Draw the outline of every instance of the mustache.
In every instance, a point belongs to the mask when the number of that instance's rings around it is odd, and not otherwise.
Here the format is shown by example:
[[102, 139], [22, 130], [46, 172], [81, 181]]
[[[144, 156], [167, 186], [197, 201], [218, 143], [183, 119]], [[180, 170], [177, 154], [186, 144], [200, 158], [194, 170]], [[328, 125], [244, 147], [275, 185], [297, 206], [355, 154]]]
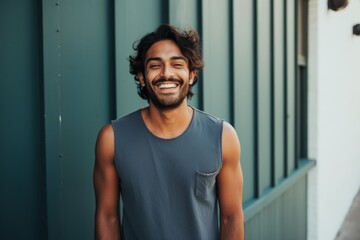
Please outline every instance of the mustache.
[[182, 83], [183, 85], [183, 80], [175, 78], [160, 78], [158, 79], [153, 81], [152, 84], [155, 85], [156, 85], [163, 82], [175, 82], [181, 85]]

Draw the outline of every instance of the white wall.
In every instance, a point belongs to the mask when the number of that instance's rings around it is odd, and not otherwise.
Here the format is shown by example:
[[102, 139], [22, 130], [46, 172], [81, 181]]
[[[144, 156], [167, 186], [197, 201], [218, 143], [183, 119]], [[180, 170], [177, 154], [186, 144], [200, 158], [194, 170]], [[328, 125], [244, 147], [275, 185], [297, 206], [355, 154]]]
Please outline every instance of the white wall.
[[346, 8], [337, 12], [327, 10], [327, 0], [309, 0], [309, 55], [308, 60], [309, 76], [309, 156], [317, 160], [317, 167], [309, 173], [308, 224], [308, 239], [326, 240], [334, 239], [360, 186], [360, 36], [352, 35], [352, 26], [360, 22], [360, 0], [351, 0]]

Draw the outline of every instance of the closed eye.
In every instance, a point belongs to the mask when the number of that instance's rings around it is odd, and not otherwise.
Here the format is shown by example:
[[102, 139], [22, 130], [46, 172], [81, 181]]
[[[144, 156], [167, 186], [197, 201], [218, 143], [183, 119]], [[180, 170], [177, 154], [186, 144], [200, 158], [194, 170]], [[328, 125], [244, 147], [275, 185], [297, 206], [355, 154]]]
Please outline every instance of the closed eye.
[[183, 63], [175, 63], [174, 62], [173, 67], [178, 68], [183, 68], [185, 64]]
[[157, 69], [161, 67], [161, 65], [157, 64], [153, 64], [149, 65], [149, 68], [152, 69]]

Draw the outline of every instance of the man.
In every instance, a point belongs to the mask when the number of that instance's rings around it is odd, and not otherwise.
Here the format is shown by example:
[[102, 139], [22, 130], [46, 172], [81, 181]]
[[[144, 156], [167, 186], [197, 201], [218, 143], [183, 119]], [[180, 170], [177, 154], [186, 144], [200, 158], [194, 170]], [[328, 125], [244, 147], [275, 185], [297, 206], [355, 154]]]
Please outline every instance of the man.
[[[217, 118], [189, 106], [186, 100], [193, 95], [191, 88], [197, 83], [197, 73], [203, 66], [198, 35], [194, 30], [181, 31], [170, 25], [161, 25], [155, 31], [144, 36], [134, 49], [137, 53], [130, 57], [130, 70], [138, 86], [138, 94], [144, 99], [148, 100], [149, 106], [113, 121], [100, 131], [96, 146], [96, 158], [94, 170], [94, 185], [96, 196], [96, 239], [151, 240], [199, 239], [210, 240], [214, 239], [233, 240], [240, 240], [244, 238], [242, 200], [243, 179], [240, 163], [240, 144], [235, 131], [231, 125]], [[122, 222], [120, 225], [118, 204], [120, 193], [123, 201]], [[220, 227], [218, 227], [218, 205], [220, 209]]]

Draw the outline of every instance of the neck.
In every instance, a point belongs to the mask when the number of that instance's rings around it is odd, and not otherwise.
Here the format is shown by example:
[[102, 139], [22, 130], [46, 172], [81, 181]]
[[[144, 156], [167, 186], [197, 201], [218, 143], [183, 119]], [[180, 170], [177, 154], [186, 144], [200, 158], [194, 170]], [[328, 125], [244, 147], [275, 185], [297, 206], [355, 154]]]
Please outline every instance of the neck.
[[190, 123], [193, 115], [193, 109], [187, 105], [186, 98], [179, 106], [173, 109], [160, 109], [150, 102], [150, 104], [148, 108], [143, 109], [142, 114], [143, 119], [148, 129], [155, 135], [162, 138], [173, 138], [178, 136], [182, 134], [186, 130]]

